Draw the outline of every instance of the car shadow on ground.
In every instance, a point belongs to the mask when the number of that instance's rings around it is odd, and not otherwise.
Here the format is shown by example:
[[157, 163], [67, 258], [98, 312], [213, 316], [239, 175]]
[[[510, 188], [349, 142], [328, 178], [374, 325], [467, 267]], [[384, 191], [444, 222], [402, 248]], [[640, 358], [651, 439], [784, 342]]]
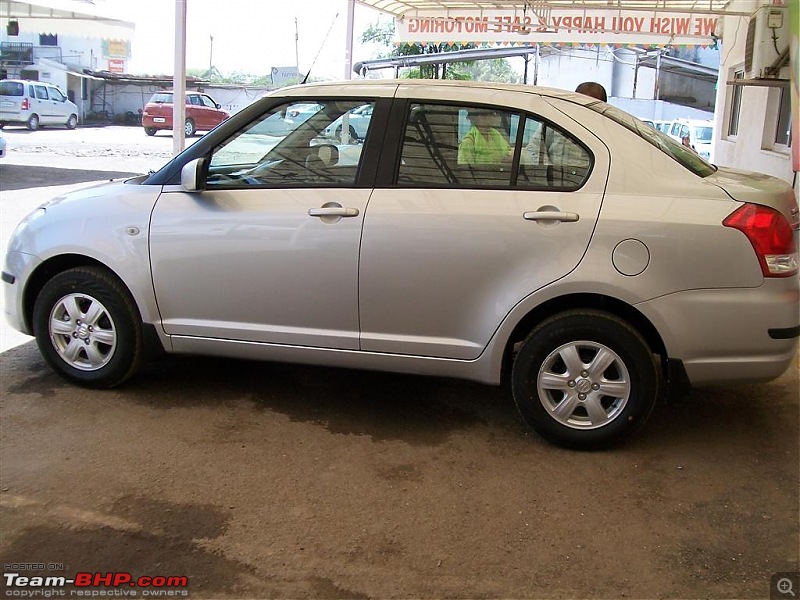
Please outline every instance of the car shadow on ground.
[[24, 165], [4, 164], [0, 172], [0, 187], [5, 191], [60, 185], [69, 185], [78, 183], [126, 178], [139, 175], [139, 173], [116, 171], [83, 170], [46, 167], [33, 167]]

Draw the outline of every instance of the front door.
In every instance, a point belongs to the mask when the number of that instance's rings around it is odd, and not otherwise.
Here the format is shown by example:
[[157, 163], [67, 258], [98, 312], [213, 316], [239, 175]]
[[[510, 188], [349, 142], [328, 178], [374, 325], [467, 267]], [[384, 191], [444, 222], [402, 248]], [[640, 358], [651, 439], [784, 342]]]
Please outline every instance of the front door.
[[358, 349], [358, 258], [362, 224], [371, 189], [356, 187], [358, 169], [362, 160], [362, 145], [338, 146], [318, 136], [335, 119], [362, 102], [324, 100], [316, 114], [284, 138], [260, 133], [259, 124], [273, 113], [288, 108], [279, 106], [211, 152], [205, 191], [191, 194], [179, 189], [165, 189], [153, 210], [151, 229], [151, 256], [154, 287], [165, 332], [172, 335], [343, 349]]

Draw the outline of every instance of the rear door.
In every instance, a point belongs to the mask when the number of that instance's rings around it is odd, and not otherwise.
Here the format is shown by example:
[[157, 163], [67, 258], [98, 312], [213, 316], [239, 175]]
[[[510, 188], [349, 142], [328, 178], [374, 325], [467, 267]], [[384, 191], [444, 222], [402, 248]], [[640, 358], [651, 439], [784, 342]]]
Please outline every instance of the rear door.
[[[386, 148], [399, 148], [399, 155], [387, 156], [379, 172], [385, 177], [372, 196], [364, 224], [359, 288], [362, 350], [463, 359], [477, 359], [508, 312], [526, 296], [568, 274], [579, 263], [587, 247], [599, 213], [610, 164], [608, 149], [597, 137], [534, 94], [514, 95], [514, 105], [503, 92], [452, 88], [446, 102], [413, 98], [414, 88], [400, 87], [391, 122], [400, 126], [386, 138]], [[486, 138], [513, 153], [474, 160], [464, 149], [482, 110], [494, 113], [488, 117], [502, 141], [493, 133]]]
[[49, 98], [47, 86], [40, 84], [34, 84], [30, 87], [33, 87], [32, 111], [39, 115], [41, 125], [47, 125], [56, 123], [56, 116], [54, 112], [53, 102]]

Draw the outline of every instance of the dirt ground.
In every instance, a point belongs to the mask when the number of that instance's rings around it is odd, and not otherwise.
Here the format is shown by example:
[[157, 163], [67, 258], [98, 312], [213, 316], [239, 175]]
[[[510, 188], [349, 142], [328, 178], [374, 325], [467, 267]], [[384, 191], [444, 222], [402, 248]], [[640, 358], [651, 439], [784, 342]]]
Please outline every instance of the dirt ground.
[[[800, 384], [798, 363], [774, 383], [697, 390], [679, 404], [659, 407], [644, 430], [620, 449], [590, 453], [567, 451], [550, 446], [524, 428], [505, 389], [453, 380], [192, 357], [170, 357], [147, 366], [139, 376], [117, 391], [87, 391], [64, 383], [46, 367], [32, 341], [0, 353], [0, 553], [5, 573], [74, 577], [78, 572], [188, 577], [188, 588], [148, 590], [204, 598], [777, 598], [773, 574], [790, 572], [796, 594], [799, 563]], [[99, 166], [91, 157], [13, 149], [0, 167], [1, 207], [24, 200], [24, 190], [5, 192], [13, 163], [29, 167], [32, 182], [43, 176], [40, 166], [125, 172], [138, 170], [122, 159]], [[146, 588], [121, 587], [90, 590], [142, 598]], [[116, 128], [116, 139], [148, 144], [141, 131]], [[8, 585], [5, 575], [0, 597], [18, 597], [34, 589]], [[83, 149], [94, 143], [80, 128]], [[90, 589], [65, 587], [66, 596]]]

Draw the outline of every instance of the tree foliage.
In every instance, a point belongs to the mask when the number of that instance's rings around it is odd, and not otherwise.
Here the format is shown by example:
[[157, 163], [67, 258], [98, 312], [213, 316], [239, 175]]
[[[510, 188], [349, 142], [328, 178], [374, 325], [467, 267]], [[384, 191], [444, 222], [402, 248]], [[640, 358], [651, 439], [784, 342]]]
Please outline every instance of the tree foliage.
[[[423, 65], [411, 68], [401, 74], [401, 77], [420, 79], [435, 79], [442, 78], [456, 80], [471, 80], [505, 82], [517, 82], [519, 78], [505, 59], [496, 59], [443, 64]], [[433, 44], [394, 44], [395, 26], [393, 22], [379, 22], [369, 26], [360, 37], [362, 43], [375, 43], [392, 49], [382, 54], [384, 58], [444, 53], [459, 50], [478, 48], [475, 43]]]

